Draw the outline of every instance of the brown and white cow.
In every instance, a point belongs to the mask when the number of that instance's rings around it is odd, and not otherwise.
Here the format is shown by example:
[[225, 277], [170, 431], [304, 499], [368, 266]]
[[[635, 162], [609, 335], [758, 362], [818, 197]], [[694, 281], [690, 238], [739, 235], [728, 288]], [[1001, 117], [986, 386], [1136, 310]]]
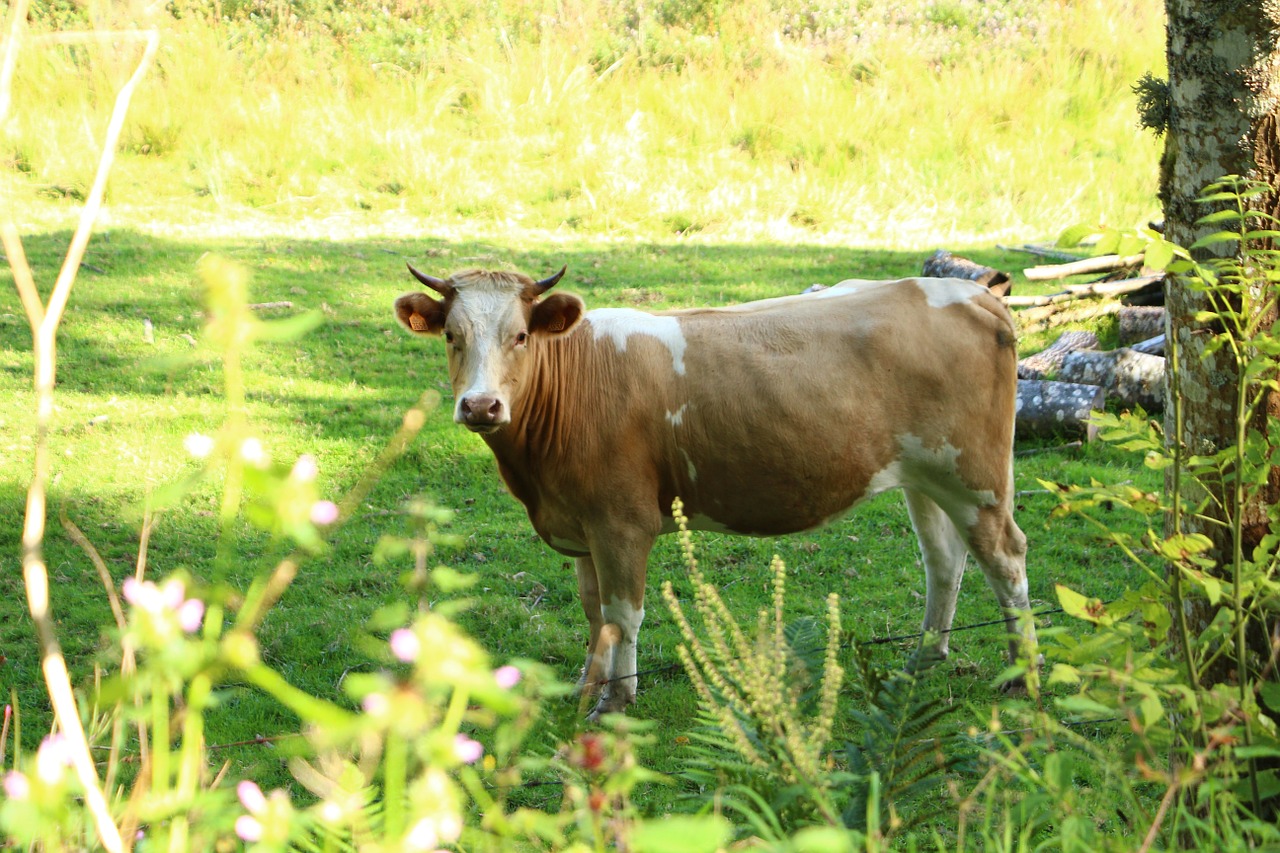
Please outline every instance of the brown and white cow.
[[620, 307], [586, 311], [580, 298], [563, 292], [546, 295], [566, 270], [537, 282], [520, 273], [471, 270], [440, 280], [409, 268], [436, 296], [412, 292], [395, 301], [396, 318], [410, 331], [445, 337], [456, 421], [484, 437], [509, 488], [522, 503], [542, 540], [576, 560], [580, 598], [591, 632], [584, 679], [597, 653], [607, 679], [595, 712], [619, 711], [636, 698], [636, 642], [643, 616], [647, 558], [658, 534], [672, 531], [669, 510], [680, 496], [693, 528], [768, 536], [810, 529], [838, 517], [867, 496], [902, 487], [924, 558], [928, 585], [924, 629], [940, 634], [937, 651], [945, 655], [967, 551], [976, 558], [1007, 617], [1012, 657], [1035, 635], [1029, 619], [1017, 620], [1029, 607], [1025, 568], [1026, 539], [1012, 518], [1012, 452], [1016, 380], [1015, 333], [1009, 313], [985, 288], [963, 280], [847, 281], [818, 292], [726, 307], [649, 313]]

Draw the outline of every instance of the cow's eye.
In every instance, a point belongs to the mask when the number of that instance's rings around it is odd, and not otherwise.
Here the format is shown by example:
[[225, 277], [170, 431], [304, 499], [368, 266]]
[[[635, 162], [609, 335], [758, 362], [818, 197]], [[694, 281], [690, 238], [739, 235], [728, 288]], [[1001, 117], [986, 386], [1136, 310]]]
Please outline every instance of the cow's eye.
[[445, 341], [449, 344], [454, 344], [454, 336], [452, 332], [445, 331], [444, 336]]
[[516, 335], [515, 340], [516, 345], [522, 345], [526, 343], [528, 338], [527, 332], [521, 331]]

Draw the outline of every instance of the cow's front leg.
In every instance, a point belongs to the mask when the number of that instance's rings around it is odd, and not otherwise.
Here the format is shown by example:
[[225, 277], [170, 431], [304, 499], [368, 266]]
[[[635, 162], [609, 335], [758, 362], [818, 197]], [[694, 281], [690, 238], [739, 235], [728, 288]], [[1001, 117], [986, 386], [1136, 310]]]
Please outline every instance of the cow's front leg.
[[638, 636], [644, 616], [644, 596], [648, 554], [656, 537], [656, 525], [653, 535], [626, 534], [602, 537], [601, 542], [607, 547], [593, 548], [601, 607], [601, 633], [597, 643], [597, 656], [602, 660], [607, 660], [599, 702], [589, 716], [593, 720], [606, 713], [619, 713], [635, 702], [638, 685]]
[[612, 648], [601, 647], [600, 636], [604, 621], [600, 598], [598, 577], [596, 567], [590, 555], [576, 558], [579, 599], [589, 625], [589, 635], [586, 659], [578, 683], [578, 687], [585, 695], [596, 696], [600, 691], [599, 683], [610, 666]]

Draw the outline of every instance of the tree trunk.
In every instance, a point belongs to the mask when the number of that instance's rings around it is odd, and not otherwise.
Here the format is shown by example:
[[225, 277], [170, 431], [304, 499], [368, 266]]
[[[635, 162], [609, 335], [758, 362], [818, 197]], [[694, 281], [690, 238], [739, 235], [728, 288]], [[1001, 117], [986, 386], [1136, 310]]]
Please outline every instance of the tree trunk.
[[[1280, 106], [1280, 8], [1271, 0], [1166, 0], [1168, 81], [1167, 100], [1161, 101], [1159, 86], [1143, 90], [1144, 122], [1166, 133], [1160, 188], [1167, 239], [1185, 246], [1218, 227], [1197, 225], [1196, 220], [1211, 211], [1193, 201], [1205, 185], [1225, 175], [1242, 175], [1270, 184], [1273, 192], [1254, 200], [1253, 205], [1274, 215], [1280, 213], [1276, 168], [1280, 161], [1280, 138], [1276, 135]], [[1209, 454], [1235, 443], [1234, 404], [1236, 389], [1234, 369], [1224, 351], [1206, 356], [1207, 329], [1195, 319], [1197, 312], [1210, 308], [1204, 296], [1172, 280], [1168, 286], [1166, 336], [1176, 343], [1183, 427], [1182, 438], [1190, 454]], [[1266, 505], [1280, 499], [1280, 479], [1274, 470], [1263, 498], [1247, 511], [1244, 553], [1248, 556], [1266, 529]], [[1230, 530], [1184, 518], [1186, 528], [1210, 536], [1220, 565], [1231, 564]], [[1212, 618], [1216, 609], [1200, 598], [1186, 605], [1192, 632], [1198, 633]], [[1208, 676], [1209, 682], [1227, 680], [1240, 663], [1227, 654]], [[1166, 434], [1175, 435], [1174, 405], [1166, 408]], [[1267, 409], [1280, 411], [1274, 399]]]
[[1097, 385], [1129, 407], [1139, 406], [1147, 412], [1156, 412], [1164, 408], [1166, 366], [1164, 357], [1138, 352], [1128, 347], [1104, 352], [1084, 350], [1067, 353], [1062, 362], [1058, 377], [1061, 381]]

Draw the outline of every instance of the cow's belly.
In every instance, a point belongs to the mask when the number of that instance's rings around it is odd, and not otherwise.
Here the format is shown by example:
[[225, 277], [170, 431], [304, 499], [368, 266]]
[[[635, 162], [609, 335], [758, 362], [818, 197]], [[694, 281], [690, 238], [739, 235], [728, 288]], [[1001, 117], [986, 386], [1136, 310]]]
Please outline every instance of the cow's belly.
[[[820, 527], [842, 517], [862, 500], [902, 484], [892, 477], [848, 479], [838, 485], [786, 480], [776, 480], [764, 483], [755, 489], [721, 489], [711, 485], [696, 490], [696, 497], [683, 498], [691, 529], [755, 536], [770, 536], [790, 534]], [[668, 521], [664, 526], [664, 533], [673, 530], [674, 524]]]

